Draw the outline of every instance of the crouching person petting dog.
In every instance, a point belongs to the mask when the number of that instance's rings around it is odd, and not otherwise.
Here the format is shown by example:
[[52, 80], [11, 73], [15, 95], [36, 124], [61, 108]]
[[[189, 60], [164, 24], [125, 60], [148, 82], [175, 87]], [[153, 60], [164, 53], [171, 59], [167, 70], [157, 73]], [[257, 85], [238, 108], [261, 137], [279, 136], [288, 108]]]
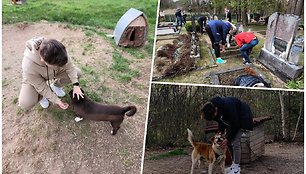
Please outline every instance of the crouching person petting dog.
[[235, 174], [240, 174], [240, 167], [239, 167], [241, 156], [241, 147], [240, 142], [242, 133], [242, 129], [249, 130], [253, 130], [253, 117], [250, 109], [248, 105], [237, 98], [233, 97], [216, 97], [205, 103], [201, 109], [201, 118], [209, 121], [213, 120], [218, 122], [218, 128], [219, 134], [226, 133], [226, 137], [221, 144], [221, 147], [225, 148], [227, 144], [227, 146], [231, 155], [233, 161], [231, 167], [225, 169], [226, 173]]
[[[23, 109], [28, 109], [32, 108], [38, 101], [43, 108], [48, 108], [50, 101], [58, 105], [62, 109], [67, 109], [69, 105], [61, 101], [59, 97], [65, 96], [65, 92], [61, 88], [66, 85], [72, 82], [74, 86], [73, 91], [77, 98], [83, 97], [83, 94], [79, 86], [78, 79], [81, 75], [81, 69], [76, 68], [71, 58], [68, 56], [64, 45], [58, 41], [53, 39], [48, 39], [40, 37], [41, 38], [34, 38], [26, 42], [26, 46], [22, 63], [23, 77], [22, 81], [22, 85], [19, 97], [19, 106]], [[55, 79], [54, 83], [50, 84], [51, 79]]]

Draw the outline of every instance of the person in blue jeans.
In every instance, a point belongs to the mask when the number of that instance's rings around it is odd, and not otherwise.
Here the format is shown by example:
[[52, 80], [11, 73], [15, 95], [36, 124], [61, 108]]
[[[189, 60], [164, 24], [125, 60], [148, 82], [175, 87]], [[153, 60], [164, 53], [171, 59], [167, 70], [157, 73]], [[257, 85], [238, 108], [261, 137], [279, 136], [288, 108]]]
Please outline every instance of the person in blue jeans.
[[182, 18], [181, 9], [178, 8], [175, 14], [176, 18], [176, 23], [177, 27], [179, 24], [182, 28], [183, 19]]
[[256, 36], [252, 33], [247, 32], [243, 32], [236, 35], [235, 38], [236, 42], [240, 48], [240, 51], [243, 56], [245, 61], [244, 62], [243, 64], [248, 64], [252, 63], [250, 58], [249, 57], [249, 56], [252, 51], [253, 47], [255, 47], [258, 43], [259, 42]]
[[239, 99], [231, 96], [225, 97], [215, 97], [211, 99], [207, 102], [201, 107], [201, 119], [204, 119], [208, 121], [214, 121], [218, 122], [218, 130], [219, 134], [226, 134], [224, 141], [220, 145], [224, 148], [227, 146], [232, 158], [232, 163], [231, 167], [225, 169], [225, 173], [232, 174], [240, 174], [240, 166], [239, 168], [241, 157], [241, 146], [240, 142], [242, 134], [242, 130], [253, 130], [253, 118], [251, 110], [248, 104], [245, 103]]

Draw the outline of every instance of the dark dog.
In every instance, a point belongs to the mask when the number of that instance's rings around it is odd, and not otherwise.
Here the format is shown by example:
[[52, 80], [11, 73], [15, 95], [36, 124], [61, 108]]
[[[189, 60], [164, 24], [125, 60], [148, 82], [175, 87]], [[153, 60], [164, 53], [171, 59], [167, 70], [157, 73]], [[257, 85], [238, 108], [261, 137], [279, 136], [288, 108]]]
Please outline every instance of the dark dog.
[[[79, 97], [79, 101], [76, 96], [73, 99], [73, 93], [72, 89], [69, 93], [69, 94], [71, 98], [71, 104], [74, 111], [78, 117], [84, 118], [89, 120], [100, 121], [110, 121], [111, 125], [112, 125], [113, 129], [111, 132], [112, 135], [115, 135], [120, 127], [120, 125], [123, 121], [124, 119], [124, 115], [131, 116], [135, 114], [137, 110], [135, 106], [119, 107], [121, 106], [111, 105], [107, 105], [98, 103], [93, 101], [86, 96], [84, 94], [84, 98]], [[83, 89], [82, 92], [84, 93]]]

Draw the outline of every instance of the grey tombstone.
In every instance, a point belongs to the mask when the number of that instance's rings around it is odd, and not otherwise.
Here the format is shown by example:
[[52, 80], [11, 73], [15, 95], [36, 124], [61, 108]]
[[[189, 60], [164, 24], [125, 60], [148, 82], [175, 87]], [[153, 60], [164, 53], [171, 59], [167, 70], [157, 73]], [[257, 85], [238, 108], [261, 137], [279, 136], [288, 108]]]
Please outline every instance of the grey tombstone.
[[268, 68], [275, 74], [283, 80], [286, 81], [296, 79], [300, 75], [303, 70], [303, 66], [298, 65], [299, 57], [303, 49], [303, 43], [295, 41], [296, 34], [298, 27], [300, 19], [299, 17], [291, 14], [284, 14], [274, 13], [269, 17], [269, 21], [267, 26], [266, 37], [264, 48], [262, 48], [258, 59], [262, 64]]

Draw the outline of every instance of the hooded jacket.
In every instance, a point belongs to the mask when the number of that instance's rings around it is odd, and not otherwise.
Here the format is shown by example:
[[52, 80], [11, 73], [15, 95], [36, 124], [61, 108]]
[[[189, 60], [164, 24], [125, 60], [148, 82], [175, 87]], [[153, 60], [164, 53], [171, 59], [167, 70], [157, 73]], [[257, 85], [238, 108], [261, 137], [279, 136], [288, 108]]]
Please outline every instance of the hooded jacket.
[[246, 43], [248, 44], [256, 37], [253, 33], [247, 32], [242, 32], [244, 33], [240, 33], [235, 36], [236, 43], [237, 43], [239, 47], [240, 47], [244, 46], [242, 45]]
[[212, 20], [208, 21], [208, 24], [211, 29], [213, 36], [215, 40], [215, 42], [220, 42], [218, 41], [222, 40], [222, 45], [225, 45], [226, 41], [226, 36], [229, 32], [232, 27], [232, 26], [229, 22], [225, 22], [218, 20]]
[[40, 37], [38, 38], [33, 38], [27, 41], [25, 47], [24, 55], [22, 63], [23, 76], [22, 83], [32, 85], [39, 94], [45, 97], [50, 101], [57, 104], [61, 101], [54, 92], [52, 92], [48, 82], [48, 84], [45, 82], [55, 78], [56, 75], [61, 73], [66, 72], [72, 83], [78, 82], [77, 77], [77, 70], [72, 60], [68, 55], [68, 61], [64, 66], [54, 69], [48, 66], [42, 62], [38, 53], [38, 49], [41, 43], [45, 38]]
[[253, 117], [250, 109], [248, 105], [237, 98], [233, 97], [215, 97], [210, 100], [214, 105], [214, 106], [218, 108], [217, 116], [213, 120], [218, 122], [219, 131], [223, 133], [224, 133], [226, 128], [226, 136], [227, 140], [231, 141], [232, 140], [239, 129], [253, 130]]

